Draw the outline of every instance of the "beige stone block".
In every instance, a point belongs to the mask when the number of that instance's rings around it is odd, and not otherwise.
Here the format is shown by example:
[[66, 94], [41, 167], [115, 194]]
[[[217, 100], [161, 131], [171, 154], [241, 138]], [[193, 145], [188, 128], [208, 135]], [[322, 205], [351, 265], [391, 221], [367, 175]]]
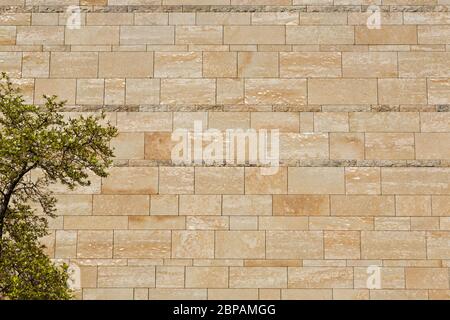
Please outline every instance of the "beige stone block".
[[238, 77], [247, 78], [274, 78], [278, 77], [278, 53], [274, 52], [238, 52]]
[[144, 133], [125, 132], [121, 132], [111, 141], [111, 145], [114, 149], [114, 155], [116, 159], [129, 159], [140, 160], [144, 159]]
[[74, 78], [79, 77], [92, 78], [96, 78], [97, 76], [98, 54], [94, 52], [54, 52], [51, 54], [50, 73], [50, 77], [55, 78]]
[[251, 14], [246, 12], [197, 12], [197, 19], [196, 23], [199, 25], [249, 25], [251, 18]]
[[399, 77], [450, 77], [450, 52], [398, 52], [399, 68]]
[[57, 230], [55, 240], [55, 258], [76, 258], [77, 246], [77, 231], [73, 231]]
[[[31, 14], [27, 13], [9, 13], [5, 12], [0, 19], [0, 25], [4, 26], [7, 25], [12, 26], [25, 25], [29, 25], [31, 21]], [[16, 2], [18, 3], [23, 1], [6, 1], [6, 2], [10, 2], [10, 4], [14, 4], [11, 2]], [[4, 2], [3, 0], [2, 4], [5, 4], [5, 0]]]
[[132, 25], [134, 16], [132, 13], [87, 13], [86, 16], [86, 24], [89, 25]]
[[437, 216], [450, 216], [450, 197], [448, 196], [432, 196], [432, 215]]
[[153, 77], [153, 53], [149, 52], [101, 52], [99, 55], [99, 77], [108, 78], [138, 78]]
[[159, 172], [159, 194], [194, 194], [194, 168], [190, 167], [160, 167]]
[[397, 52], [343, 52], [342, 58], [343, 76], [351, 78], [369, 78], [367, 77], [382, 78], [397, 77]]
[[[60, 26], [18, 26], [17, 29], [16, 45], [60, 45], [64, 44], [64, 27]], [[16, 27], [1, 27], [0, 36], [0, 44], [14, 44], [12, 38], [16, 33]]]
[[324, 251], [326, 259], [360, 259], [360, 232], [356, 231], [328, 231], [324, 233]]
[[152, 167], [116, 167], [109, 170], [110, 175], [107, 178], [103, 179], [102, 189], [102, 193], [107, 194], [155, 194], [158, 190], [158, 168]]
[[[303, 25], [347, 25], [347, 16], [345, 13], [325, 12], [300, 12], [300, 24]], [[316, 4], [319, 4], [319, 1], [316, 1]]]
[[228, 288], [228, 267], [186, 267], [186, 288]]
[[117, 127], [120, 132], [140, 132], [144, 131], [157, 132], [159, 131], [170, 132], [172, 131], [172, 117], [171, 113], [167, 112], [121, 112], [117, 114]]
[[446, 133], [415, 133], [416, 153], [416, 159], [450, 159], [450, 150], [448, 147], [450, 143], [450, 134]]
[[22, 77], [41, 78], [45, 78], [49, 76], [49, 72], [50, 68], [49, 65], [50, 53], [46, 52], [23, 52], [22, 63]]
[[431, 196], [409, 196], [398, 195], [396, 198], [396, 216], [431, 216]]
[[333, 291], [330, 289], [282, 289], [281, 295], [283, 300], [331, 300], [333, 297]]
[[203, 77], [208, 77], [212, 78], [216, 77], [220, 78], [225, 77], [237, 77], [237, 54], [234, 52], [203, 52]]
[[178, 196], [176, 195], [152, 195], [151, 197], [151, 201], [150, 214], [153, 215], [177, 215], [178, 213]]
[[[253, 25], [298, 25], [299, 18], [299, 14], [296, 12], [254, 12], [252, 14], [251, 21]], [[267, 1], [269, 5], [275, 4], [271, 1]], [[290, 1], [283, 1], [287, 3], [286, 4], [290, 5]], [[258, 4], [260, 4], [260, 0]]]
[[171, 257], [171, 230], [165, 230], [157, 231], [151, 230], [114, 230], [114, 258], [167, 258]]
[[180, 195], [179, 199], [180, 207], [180, 215], [221, 215], [221, 195]]
[[164, 216], [160, 215], [161, 216], [130, 216], [128, 219], [128, 228], [131, 229], [184, 229], [185, 225], [185, 217], [168, 216]]
[[157, 289], [149, 289], [149, 299], [152, 300], [206, 300], [207, 296], [207, 289], [177, 289], [159, 288]]
[[[179, 104], [183, 105], [196, 104], [215, 104], [215, 91], [216, 89], [215, 80], [209, 79], [163, 79], [161, 82], [161, 104]], [[195, 91], [195, 95], [191, 94]]]
[[450, 79], [428, 79], [428, 104], [450, 104]]
[[168, 13], [152, 12], [138, 12], [134, 13], [134, 24], [137, 25], [148, 25], [146, 26], [155, 25], [168, 25]]
[[328, 196], [314, 195], [273, 195], [273, 215], [297, 215], [306, 216], [325, 215], [329, 215], [329, 200]]
[[308, 103], [313, 104], [377, 104], [377, 84], [375, 79], [310, 79], [308, 82]]
[[280, 77], [284, 78], [327, 77], [341, 77], [341, 53], [337, 52], [280, 52]]
[[265, 258], [265, 236], [264, 232], [258, 231], [216, 231], [216, 237], [215, 258], [227, 258], [250, 259]]
[[426, 113], [421, 113], [421, 132], [446, 132], [450, 131], [450, 118], [448, 114], [444, 113], [428, 112], [424, 112]]
[[214, 238], [214, 231], [172, 231], [172, 258], [186, 258], [205, 259], [214, 258], [214, 249], [215, 245]]
[[224, 26], [224, 44], [268, 44], [285, 44], [285, 26]]
[[260, 300], [281, 300], [281, 290], [279, 289], [259, 289], [259, 296]]
[[266, 231], [266, 259], [323, 259], [323, 233], [320, 231]]
[[44, 104], [46, 100], [43, 97], [43, 95], [51, 96], [56, 95], [59, 100], [66, 101], [69, 105], [75, 103], [76, 85], [76, 79], [35, 79], [35, 88], [34, 99], [36, 104]]
[[450, 171], [446, 168], [382, 168], [382, 190], [383, 194], [423, 195], [432, 194], [450, 194], [450, 186], [448, 182], [450, 178]]
[[440, 228], [440, 221], [439, 217], [411, 217], [411, 230], [439, 230]]
[[175, 38], [174, 39], [175, 29], [173, 26], [122, 26], [120, 29], [120, 44], [126, 45], [143, 44], [174, 44]]
[[427, 233], [426, 245], [427, 257], [429, 259], [450, 259], [450, 232], [446, 231], [432, 231]]
[[229, 218], [220, 216], [187, 216], [186, 219], [186, 229], [191, 230], [228, 230], [230, 227]]
[[202, 52], [156, 52], [155, 55], [155, 77], [162, 78], [197, 78], [202, 76]]
[[86, 288], [88, 289], [83, 289], [83, 299], [86, 300], [133, 300], [133, 289], [123, 288], [90, 288], [92, 289]]
[[150, 160], [170, 160], [172, 155], [171, 156], [172, 149], [175, 145], [175, 142], [172, 141], [172, 134], [169, 132], [146, 132], [144, 137], [145, 145], [145, 159]]
[[277, 173], [273, 175], [263, 175], [261, 172], [261, 168], [254, 168], [247, 167], [245, 170], [245, 194], [285, 194], [287, 191], [287, 167], [279, 167]]
[[129, 104], [158, 104], [160, 101], [160, 79], [126, 79], [126, 102]]
[[235, 299], [242, 300], [254, 300], [258, 299], [259, 295], [258, 294], [258, 289], [212, 289], [208, 290], [208, 299], [211, 300], [237, 300]]
[[260, 230], [308, 230], [308, 217], [259, 217], [258, 224]]
[[20, 52], [0, 52], [0, 68], [2, 72], [6, 72], [9, 76], [15, 78], [19, 78], [21, 77], [22, 69], [22, 53]]
[[353, 288], [353, 269], [344, 267], [335, 267], [331, 268], [325, 267], [301, 267], [299, 268], [288, 268], [288, 274], [289, 280], [288, 284], [289, 288]]
[[105, 99], [104, 103], [107, 105], [121, 105], [125, 103], [125, 91], [126, 83], [125, 79], [105, 79], [105, 94], [104, 99]]
[[281, 132], [299, 132], [299, 113], [295, 112], [251, 112], [251, 127], [256, 130], [260, 130], [264, 129], [269, 130], [278, 130]]
[[217, 104], [240, 104], [244, 103], [244, 79], [222, 79], [218, 78], [217, 81]]
[[98, 286], [107, 288], [110, 287], [116, 288], [137, 287], [142, 287], [142, 288], [155, 286], [155, 267], [137, 267], [133, 266], [121, 267], [104, 267], [102, 266], [98, 268]]
[[365, 26], [355, 26], [355, 44], [378, 44], [382, 45], [387, 44], [394, 44], [398, 45], [403, 44], [417, 44], [417, 26], [404, 26], [398, 25], [392, 26], [386, 25], [379, 29], [370, 29]]
[[77, 258], [86, 258], [90, 259], [101, 258], [112, 258], [113, 244], [113, 231], [98, 231], [84, 230], [82, 231], [78, 231], [77, 254]]
[[330, 133], [330, 159], [351, 159], [360, 160], [364, 159], [364, 151], [365, 153], [364, 144], [364, 133]]
[[338, 217], [334, 216], [332, 217], [309, 217], [309, 229], [312, 230], [367, 230], [372, 230], [374, 226], [373, 217]]
[[92, 195], [59, 195], [55, 197], [57, 201], [55, 206], [58, 216], [67, 215], [72, 215], [76, 216], [85, 215], [92, 215]]
[[[405, 289], [405, 277], [404, 268], [390, 267], [384, 267], [384, 266], [379, 269], [381, 289]], [[354, 267], [354, 274], [355, 288], [362, 288], [367, 289], [368, 280], [370, 284], [369, 277], [374, 273], [367, 267]], [[370, 292], [378, 291], [379, 290], [374, 290]]]
[[185, 284], [185, 267], [181, 266], [156, 266], [156, 288], [184, 288]]
[[190, 131], [194, 131], [195, 122], [202, 122], [202, 128], [207, 128], [208, 118], [208, 112], [192, 111], [194, 112], [174, 112], [173, 117], [173, 130], [180, 129], [186, 129]]
[[422, 79], [380, 79], [378, 82], [379, 98], [379, 102], [382, 104], [427, 104], [426, 80]]
[[195, 170], [195, 194], [244, 194], [244, 168], [226, 167], [221, 168], [215, 167], [197, 167]]
[[369, 290], [359, 289], [333, 289], [333, 300], [369, 300], [370, 297]]
[[104, 96], [104, 79], [77, 79], [77, 92], [76, 103], [84, 105], [102, 105]]
[[105, 218], [104, 216], [66, 216], [64, 219], [64, 229], [81, 230], [97, 230], [120, 229], [128, 229], [128, 218], [126, 217], [109, 216]]
[[184, 13], [172, 12], [174, 13], [169, 13], [169, 25], [190, 25], [195, 24], [196, 14], [194, 13], [186, 12], [188, 13]]
[[230, 222], [229, 223], [229, 229], [232, 230], [257, 230], [258, 228], [258, 217], [250, 216], [233, 216], [229, 217]]
[[449, 289], [449, 273], [447, 268], [405, 268], [406, 288], [409, 289]]
[[65, 44], [68, 45], [119, 45], [119, 26], [81, 26], [80, 29], [72, 29], [66, 28], [65, 33]]
[[280, 133], [280, 159], [285, 160], [315, 159], [329, 159], [329, 143], [328, 134], [324, 133], [303, 133], [299, 134], [295, 133]]
[[[14, 45], [16, 44], [17, 32], [17, 27], [15, 26], [0, 26], [0, 45]], [[28, 44], [34, 44], [33, 41], [32, 37], [29, 33], [29, 26], [28, 28], [25, 32], [24, 29], [21, 29], [21, 36], [20, 41], [23, 42], [32, 42]], [[23, 44], [27, 44], [29, 43], [25, 43]]]
[[349, 130], [348, 117], [348, 113], [344, 112], [319, 112], [314, 114], [314, 132], [348, 132]]
[[286, 43], [291, 44], [354, 44], [354, 31], [353, 27], [347, 26], [320, 26], [286, 26]]
[[[246, 129], [250, 128], [250, 113], [246, 112], [209, 112], [208, 116], [208, 127], [211, 129], [216, 129], [220, 130], [224, 132], [228, 129]], [[235, 138], [235, 143], [240, 142], [238, 141], [236, 142], [237, 138]], [[232, 137], [229, 138], [232, 139]]]
[[415, 157], [415, 141], [414, 134], [410, 133], [366, 133], [365, 138], [365, 151], [366, 159], [373, 159], [403, 160], [414, 159]]
[[223, 195], [223, 203], [222, 207], [223, 211], [223, 215], [272, 215], [272, 195]]
[[346, 216], [391, 216], [395, 216], [395, 199], [393, 196], [361, 195], [349, 195], [347, 196], [331, 195], [331, 215]]
[[302, 79], [249, 79], [245, 81], [245, 103], [250, 104], [298, 104], [302, 105], [306, 103], [307, 90], [306, 85], [306, 80]]
[[346, 191], [347, 194], [381, 194], [381, 173], [379, 168], [350, 167], [345, 169]]
[[284, 268], [272, 267], [230, 267], [230, 288], [287, 288], [287, 269], [283, 267]]
[[420, 131], [420, 125], [419, 114], [415, 112], [382, 112], [378, 113], [364, 112], [353, 112], [349, 114], [350, 131], [357, 132], [416, 132]]
[[410, 218], [406, 217], [391, 217], [387, 218], [381, 217], [375, 217], [375, 230], [389, 230], [396, 231], [405, 230], [407, 231], [411, 229], [410, 222]]
[[288, 169], [288, 194], [341, 194], [345, 193], [344, 168], [310, 167], [292, 167]]
[[209, 44], [222, 44], [223, 38], [223, 33], [222, 26], [177, 26], [175, 32], [175, 44], [202, 44], [204, 45]]
[[425, 233], [418, 231], [362, 231], [361, 236], [361, 258], [366, 259], [424, 259], [426, 255]]
[[439, 25], [441, 26], [433, 25], [421, 25], [417, 27], [418, 39], [418, 44], [448, 44], [450, 36], [450, 29], [448, 25]]

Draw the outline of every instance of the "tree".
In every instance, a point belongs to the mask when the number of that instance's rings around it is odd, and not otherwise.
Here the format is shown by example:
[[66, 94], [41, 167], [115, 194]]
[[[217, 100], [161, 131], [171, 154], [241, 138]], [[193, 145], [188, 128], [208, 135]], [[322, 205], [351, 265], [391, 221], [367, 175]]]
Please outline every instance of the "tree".
[[[54, 183], [60, 183], [72, 189], [78, 186], [90, 185], [89, 175], [106, 177], [108, 168], [112, 163], [113, 153], [109, 146], [109, 141], [117, 135], [117, 130], [109, 124], [102, 126], [100, 121], [106, 117], [103, 113], [93, 116], [71, 118], [66, 120], [60, 112], [65, 102], [57, 102], [57, 96], [45, 97], [45, 105], [39, 106], [26, 104], [18, 89], [14, 87], [7, 75], [3, 72], [0, 78], [0, 297], [12, 299], [70, 299], [71, 293], [67, 284], [68, 277], [66, 265], [59, 266], [53, 263], [45, 254], [39, 240], [48, 233], [47, 217], [55, 217], [55, 199], [48, 187]], [[40, 216], [36, 212], [35, 207], [40, 207], [43, 212]]]

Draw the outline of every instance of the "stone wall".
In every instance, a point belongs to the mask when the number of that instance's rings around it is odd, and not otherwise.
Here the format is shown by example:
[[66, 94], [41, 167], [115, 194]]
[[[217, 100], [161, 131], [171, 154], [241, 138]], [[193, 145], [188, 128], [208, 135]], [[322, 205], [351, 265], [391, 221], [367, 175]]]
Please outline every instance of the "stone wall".
[[[109, 121], [121, 131], [113, 145], [116, 149], [115, 164], [108, 179], [92, 178], [92, 186], [70, 191], [55, 185], [59, 216], [51, 222], [51, 235], [42, 241], [48, 246], [48, 255], [80, 266], [82, 288], [76, 294], [83, 299], [398, 299], [449, 299], [450, 231], [450, 4], [448, 0], [29, 0], [0, 0], [0, 71], [6, 71], [22, 89], [27, 102], [41, 104], [43, 94], [55, 94], [67, 101], [67, 117], [105, 110]], [[181, 165], [173, 162], [171, 133], [180, 128], [192, 131], [196, 120], [206, 129], [278, 129], [280, 133], [280, 168], [274, 175], [263, 175], [258, 165]], [[367, 288], [371, 272], [380, 273], [381, 283], [373, 289]], [[381, 23], [378, 29], [373, 25], [371, 10], [380, 11]]]

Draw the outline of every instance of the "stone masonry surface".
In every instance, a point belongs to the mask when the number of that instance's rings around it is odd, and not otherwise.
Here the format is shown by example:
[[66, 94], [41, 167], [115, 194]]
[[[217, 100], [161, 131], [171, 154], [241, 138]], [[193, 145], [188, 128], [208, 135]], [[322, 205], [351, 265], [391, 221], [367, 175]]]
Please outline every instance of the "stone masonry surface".
[[[450, 299], [450, 0], [0, 0], [0, 71], [6, 71], [21, 88], [28, 103], [42, 104], [42, 94], [55, 94], [67, 101], [67, 118], [105, 110], [109, 121], [119, 129], [119, 135], [112, 143], [117, 157], [107, 179], [93, 178], [91, 186], [69, 191], [58, 185], [53, 187], [58, 201], [58, 217], [50, 222], [51, 234], [42, 240], [50, 257], [76, 264], [81, 271], [80, 299]], [[275, 175], [262, 175], [259, 167], [250, 165], [178, 165], [171, 161], [172, 132], [179, 129], [193, 130], [194, 121], [221, 131], [234, 128], [280, 129], [280, 168]], [[380, 266], [381, 282], [377, 289], [367, 288], [368, 267]], [[368, 28], [371, 4], [380, 12], [380, 29]], [[67, 23], [74, 17], [68, 6], [79, 6], [81, 27], [75, 29]]]

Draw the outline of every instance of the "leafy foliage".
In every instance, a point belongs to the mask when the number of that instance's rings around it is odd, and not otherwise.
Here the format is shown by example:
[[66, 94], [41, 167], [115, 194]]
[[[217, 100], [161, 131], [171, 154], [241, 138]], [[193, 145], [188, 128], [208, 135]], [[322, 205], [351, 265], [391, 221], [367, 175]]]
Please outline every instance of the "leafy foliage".
[[[109, 124], [105, 125], [101, 124], [105, 117], [103, 113], [96, 116], [80, 117], [65, 119], [61, 112], [65, 102], [57, 102], [56, 97], [45, 97], [46, 102], [43, 106], [29, 105], [25, 103], [18, 89], [15, 88], [6, 74], [2, 73], [0, 80], [0, 296], [16, 299], [69, 299], [70, 295], [67, 285], [67, 266], [57, 267], [44, 253], [43, 249], [38, 240], [47, 234], [47, 217], [54, 217], [56, 201], [48, 187], [54, 183], [60, 183], [72, 189], [78, 186], [90, 185], [89, 176], [93, 174], [106, 178], [108, 168], [112, 162], [113, 153], [109, 146], [110, 140], [117, 134], [117, 130]], [[34, 209], [36, 205], [42, 209], [44, 215], [37, 215]]]

